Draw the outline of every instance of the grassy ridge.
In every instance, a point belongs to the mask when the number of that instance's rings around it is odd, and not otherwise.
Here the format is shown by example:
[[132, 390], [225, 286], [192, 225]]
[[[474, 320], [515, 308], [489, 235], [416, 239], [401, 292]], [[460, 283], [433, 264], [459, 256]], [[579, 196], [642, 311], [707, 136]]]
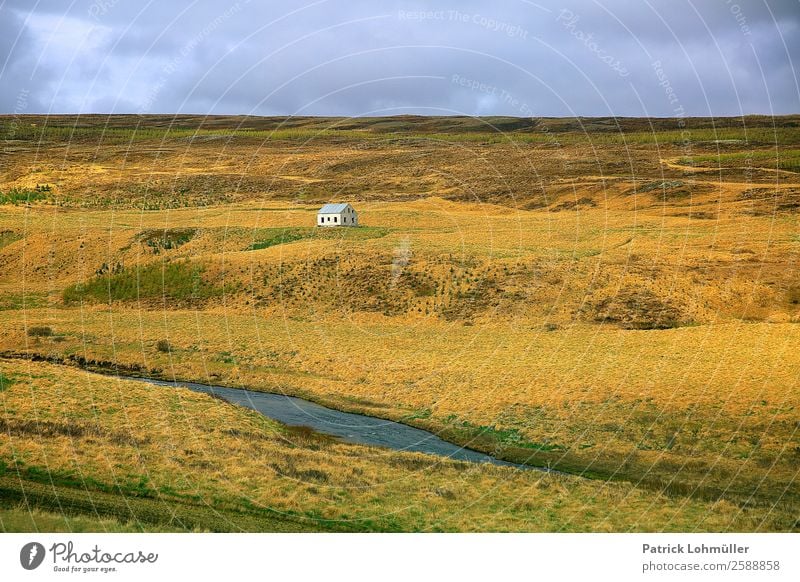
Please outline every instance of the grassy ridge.
[[[638, 180], [678, 180], [693, 172], [710, 183], [692, 185], [694, 206], [700, 201], [696, 194], [711, 194], [713, 174], [669, 162], [692, 153], [699, 156], [761, 151], [760, 148], [792, 148], [800, 144], [795, 117], [756, 123], [723, 120], [716, 126], [689, 120], [685, 130], [677, 129], [675, 120], [478, 120], [441, 118], [418, 120], [302, 120], [285, 124], [232, 118], [175, 120], [157, 117], [112, 119], [63, 117], [6, 119], [4, 146], [9, 167], [0, 189], [27, 191], [44, 182], [52, 191], [45, 201], [69, 208], [134, 208], [154, 210], [273, 200], [319, 204], [331, 201], [407, 201], [431, 197], [470, 202], [479, 201], [526, 209], [575, 210], [604, 203], [628, 192]], [[750, 171], [733, 166], [725, 177], [737, 182], [770, 183], [775, 176], [768, 159]], [[702, 196], [713, 212], [720, 208], [710, 196]], [[582, 183], [578, 197], [569, 185], [569, 181]], [[655, 205], [648, 199], [637, 211]], [[636, 199], [627, 197], [630, 207]]]
[[386, 236], [391, 231], [387, 228], [379, 227], [362, 227], [336, 228], [319, 228], [315, 227], [303, 228], [276, 228], [256, 229], [253, 233], [254, 243], [248, 248], [252, 250], [258, 250], [302, 240], [340, 240], [357, 241]]
[[207, 282], [203, 278], [203, 266], [184, 261], [164, 263], [153, 263], [138, 267], [124, 268], [118, 272], [98, 276], [87, 281], [67, 287], [62, 294], [63, 302], [70, 304], [85, 302], [107, 302], [161, 299], [179, 303], [203, 301], [223, 294], [223, 289]]
[[502, 124], [494, 129], [491, 123], [472, 131], [460, 132], [456, 129], [449, 131], [422, 131], [413, 124], [405, 125], [393, 131], [373, 131], [368, 127], [363, 129], [319, 128], [312, 129], [296, 128], [253, 129], [246, 127], [231, 127], [218, 129], [177, 127], [107, 127], [102, 125], [74, 126], [55, 124], [14, 124], [0, 122], [0, 140], [95, 142], [99, 144], [130, 144], [143, 141], [232, 140], [311, 142], [358, 142], [368, 140], [391, 141], [423, 140], [455, 143], [557, 145], [642, 145], [665, 144], [684, 145], [734, 141], [744, 145], [800, 145], [800, 132], [794, 127], [773, 126], [739, 127], [711, 127], [679, 129], [647, 128], [626, 129], [622, 126], [609, 128], [599, 132], [592, 129], [570, 126], [567, 131], [534, 126], [522, 131], [514, 129], [507, 132]]
[[680, 158], [680, 164], [703, 167], [728, 167], [745, 166], [775, 168], [795, 172], [800, 172], [800, 150], [788, 150], [775, 151], [754, 151], [730, 153], [722, 153], [715, 155], [702, 155]]
[[350, 130], [379, 133], [420, 131], [426, 133], [448, 133], [485, 132], [490, 127], [499, 127], [505, 130], [519, 132], [541, 130], [559, 133], [574, 131], [609, 132], [632, 132], [650, 130], [662, 131], [675, 129], [679, 123], [691, 129], [704, 129], [800, 127], [800, 115], [773, 116], [751, 115], [736, 117], [649, 118], [635, 117], [560, 117], [556, 118], [538, 117], [531, 118], [499, 116], [428, 116], [400, 115], [384, 117], [336, 117], [294, 116], [290, 117], [169, 115], [112, 115], [90, 114], [83, 115], [0, 115], [0, 123], [7, 125], [9, 130], [27, 125], [40, 126], [48, 124], [66, 127], [124, 129], [134, 127], [153, 128], [200, 129], [246, 129], [266, 131], [280, 129], [319, 130], [323, 129]]

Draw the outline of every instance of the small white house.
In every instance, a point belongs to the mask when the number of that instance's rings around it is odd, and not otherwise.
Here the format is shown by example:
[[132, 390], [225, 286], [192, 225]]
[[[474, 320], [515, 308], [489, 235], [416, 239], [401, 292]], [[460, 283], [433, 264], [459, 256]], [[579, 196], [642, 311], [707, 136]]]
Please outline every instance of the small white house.
[[356, 212], [350, 204], [346, 203], [341, 203], [337, 204], [326, 204], [318, 211], [317, 218], [317, 226], [327, 227], [346, 226], [358, 226], [358, 217]]

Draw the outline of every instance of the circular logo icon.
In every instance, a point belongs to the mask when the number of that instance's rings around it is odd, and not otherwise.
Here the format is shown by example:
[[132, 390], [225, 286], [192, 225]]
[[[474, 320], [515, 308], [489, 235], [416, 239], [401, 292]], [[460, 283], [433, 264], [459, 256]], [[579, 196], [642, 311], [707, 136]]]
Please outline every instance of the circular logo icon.
[[45, 557], [45, 549], [43, 545], [37, 542], [31, 542], [24, 545], [20, 552], [20, 562], [23, 568], [27, 570], [33, 570], [40, 566]]

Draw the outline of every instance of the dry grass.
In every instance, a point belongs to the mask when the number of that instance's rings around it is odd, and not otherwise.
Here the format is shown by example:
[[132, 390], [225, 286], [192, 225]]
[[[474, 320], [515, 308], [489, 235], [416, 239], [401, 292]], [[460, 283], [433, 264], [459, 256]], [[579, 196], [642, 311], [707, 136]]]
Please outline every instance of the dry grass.
[[111, 518], [67, 515], [20, 506], [12, 508], [0, 508], [0, 532], [8, 533], [23, 532], [67, 532], [71, 533], [94, 532], [120, 533], [159, 532], [182, 531], [163, 526], [157, 528], [133, 522], [122, 522], [117, 519]]
[[[47, 322], [69, 339], [30, 347], [36, 352], [76, 363], [109, 362], [141, 373], [293, 393], [338, 407], [383, 416], [434, 429], [448, 438], [510, 458], [608, 477], [613, 476], [659, 490], [768, 506], [778, 502], [790, 513], [798, 508], [797, 461], [800, 448], [797, 424], [799, 359], [792, 347], [800, 338], [798, 325], [745, 323], [690, 327], [665, 331], [627, 331], [608, 326], [578, 325], [556, 331], [505, 324], [464, 325], [428, 319], [399, 320], [382, 316], [352, 316], [343, 324], [331, 316], [304, 321], [241, 315], [172, 311], [160, 313], [85, 309], [78, 320], [73, 310], [27, 312], [34, 320]], [[8, 350], [24, 341], [21, 328], [7, 321], [10, 334], [1, 346]], [[167, 334], [171, 352], [161, 353], [156, 344]]]
[[[498, 206], [430, 200], [401, 203], [362, 204], [362, 220], [371, 225], [387, 225], [389, 231], [361, 236], [303, 238], [272, 245], [281, 225], [296, 229], [313, 221], [312, 206], [287, 210], [273, 203], [160, 213], [52, 211], [40, 209], [2, 215], [0, 227], [27, 224], [26, 236], [0, 250], [0, 290], [18, 295], [20, 274], [24, 274], [26, 292], [76, 302], [83, 294], [90, 301], [159, 299], [160, 307], [179, 307], [186, 298], [199, 297], [238, 311], [256, 308], [304, 315], [311, 310], [377, 311], [392, 315], [432, 315], [445, 320], [528, 319], [566, 324], [575, 320], [614, 323], [637, 329], [734, 320], [790, 321], [799, 313], [789, 294], [798, 279], [795, 257], [797, 250], [793, 219], [733, 216], [712, 221], [598, 207], [578, 212], [517, 211]], [[142, 237], [166, 219], [171, 229], [198, 228], [196, 235], [184, 244], [155, 251]], [[181, 268], [202, 272], [202, 279], [179, 286]]]
[[111, 379], [47, 364], [18, 361], [0, 361], [1, 372], [16, 382], [0, 395], [4, 412], [0, 451], [4, 473], [32, 481], [96, 491], [98, 496], [111, 492], [133, 499], [158, 499], [167, 508], [171, 504], [199, 505], [214, 510], [258, 508], [296, 520], [366, 530], [553, 531], [771, 529], [764, 510], [741, 510], [730, 504], [713, 504], [668, 498], [635, 490], [630, 486], [493, 467], [477, 467], [411, 454], [395, 453], [315, 439], [285, 429], [255, 413], [188, 390], [154, 387], [131, 381]]
[[[169, 135], [154, 125], [126, 146], [131, 131], [115, 119], [106, 138], [89, 126], [68, 143], [67, 119], [42, 142], [20, 139], [7, 144], [8, 171], [0, 183], [0, 192], [49, 186], [46, 201], [2, 206], [0, 230], [0, 348], [85, 365], [290, 392], [343, 408], [369, 412], [437, 430], [445, 437], [511, 458], [624, 481], [690, 499], [714, 499], [770, 514], [768, 529], [797, 528], [800, 401], [798, 339], [800, 319], [797, 218], [800, 182], [784, 161], [796, 159], [797, 129], [726, 125], [718, 133], [696, 120], [689, 153], [667, 129], [648, 133], [646, 122], [594, 120], [585, 135], [571, 121], [543, 120], [551, 133], [542, 141], [535, 128], [494, 120], [519, 136], [491, 140], [466, 121], [364, 120], [365, 128], [329, 119], [342, 133], [306, 120], [282, 134], [256, 120], [246, 135], [215, 125], [195, 134], [189, 119]], [[317, 232], [311, 227], [318, 201], [353, 201], [366, 228]], [[329, 474], [334, 457], [301, 463], [272, 458], [268, 464], [283, 477]], [[466, 528], [466, 522], [423, 513], [398, 528]], [[300, 506], [336, 516], [334, 504], [294, 491]], [[53, 336], [31, 335], [30, 329], [48, 327]]]

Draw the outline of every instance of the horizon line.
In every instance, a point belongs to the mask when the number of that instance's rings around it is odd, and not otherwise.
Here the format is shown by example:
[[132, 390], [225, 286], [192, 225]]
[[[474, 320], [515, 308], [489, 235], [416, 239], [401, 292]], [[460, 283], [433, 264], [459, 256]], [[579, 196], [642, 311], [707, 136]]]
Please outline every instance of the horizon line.
[[450, 115], [433, 115], [410, 113], [405, 114], [353, 116], [343, 115], [308, 115], [274, 114], [270, 115], [235, 113], [140, 113], [136, 112], [116, 113], [62, 113], [0, 112], [0, 117], [86, 117], [93, 116], [107, 117], [120, 116], [143, 117], [233, 117], [278, 118], [286, 119], [295, 118], [326, 119], [377, 119], [409, 117], [418, 118], [460, 118], [481, 119], [494, 118], [517, 119], [653, 119], [670, 120], [693, 119], [736, 119], [750, 117], [759, 117], [774, 118], [800, 116], [800, 111], [793, 113], [782, 113], [778, 114], [762, 113], [745, 113], [738, 115], [686, 115], [664, 116], [607, 115], [535, 116], [521, 116], [497, 114], [483, 115], [454, 114]]

